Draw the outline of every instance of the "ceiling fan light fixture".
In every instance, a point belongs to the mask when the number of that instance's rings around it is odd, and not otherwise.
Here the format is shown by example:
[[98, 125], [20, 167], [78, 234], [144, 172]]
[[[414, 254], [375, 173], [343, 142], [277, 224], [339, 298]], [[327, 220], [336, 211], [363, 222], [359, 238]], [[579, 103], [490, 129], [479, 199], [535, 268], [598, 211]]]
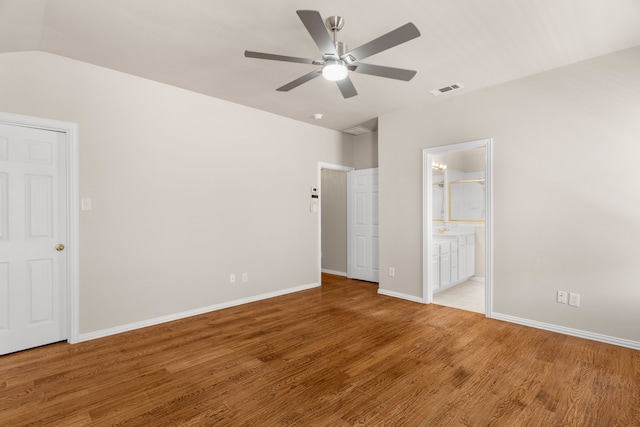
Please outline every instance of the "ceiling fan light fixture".
[[346, 78], [348, 74], [348, 70], [343, 60], [327, 60], [322, 70], [322, 75], [326, 80], [333, 81], [337, 81], [342, 80]]

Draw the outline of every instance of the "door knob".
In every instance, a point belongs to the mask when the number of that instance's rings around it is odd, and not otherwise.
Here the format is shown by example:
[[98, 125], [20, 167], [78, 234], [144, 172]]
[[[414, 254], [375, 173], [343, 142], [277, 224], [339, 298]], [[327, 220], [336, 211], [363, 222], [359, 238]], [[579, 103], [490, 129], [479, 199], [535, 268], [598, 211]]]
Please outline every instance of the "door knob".
[[65, 246], [63, 244], [59, 244], [54, 248], [58, 251], [61, 251], [65, 249]]

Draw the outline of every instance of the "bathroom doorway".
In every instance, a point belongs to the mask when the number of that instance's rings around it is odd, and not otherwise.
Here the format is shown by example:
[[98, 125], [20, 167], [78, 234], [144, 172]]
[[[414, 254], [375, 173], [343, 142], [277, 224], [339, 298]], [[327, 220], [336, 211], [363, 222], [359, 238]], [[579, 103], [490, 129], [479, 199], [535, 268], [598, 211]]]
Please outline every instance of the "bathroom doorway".
[[423, 301], [481, 313], [491, 317], [491, 181], [491, 139], [486, 139], [423, 150], [423, 296]]

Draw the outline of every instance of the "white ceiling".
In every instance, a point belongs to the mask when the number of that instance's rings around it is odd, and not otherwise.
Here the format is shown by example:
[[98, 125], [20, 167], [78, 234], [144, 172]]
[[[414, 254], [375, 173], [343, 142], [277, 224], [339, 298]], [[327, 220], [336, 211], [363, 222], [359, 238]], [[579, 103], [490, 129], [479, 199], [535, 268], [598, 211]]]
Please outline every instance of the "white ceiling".
[[[640, 44], [640, 0], [322, 0], [0, 0], [0, 52], [41, 50], [151, 79], [331, 129], [342, 130], [373, 121], [380, 115], [410, 106], [438, 102], [456, 94], [433, 96], [428, 91], [459, 82], [465, 86], [459, 93], [472, 91]], [[276, 88], [313, 70], [317, 66], [244, 58], [244, 50], [320, 59], [318, 49], [295, 13], [299, 9], [318, 10], [322, 16], [340, 15], [347, 21], [338, 38], [354, 48], [411, 21], [421, 32], [421, 37], [368, 58], [362, 62], [418, 70], [417, 75], [409, 82], [351, 73], [351, 78], [360, 95], [344, 100], [334, 83], [317, 78], [289, 92], [276, 92]], [[313, 113], [324, 113], [323, 120], [313, 120]]]

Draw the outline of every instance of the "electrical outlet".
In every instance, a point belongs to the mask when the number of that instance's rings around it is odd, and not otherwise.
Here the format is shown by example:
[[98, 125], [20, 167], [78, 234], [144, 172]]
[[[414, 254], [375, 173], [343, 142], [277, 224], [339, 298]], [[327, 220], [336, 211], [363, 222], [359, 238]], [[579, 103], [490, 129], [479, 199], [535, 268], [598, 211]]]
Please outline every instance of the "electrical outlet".
[[390, 266], [388, 270], [388, 274], [390, 277], [394, 277], [395, 275], [395, 268], [391, 267]]
[[568, 295], [566, 291], [562, 291], [558, 290], [557, 293], [557, 301], [558, 303], [567, 304], [568, 300]]
[[246, 273], [242, 273], [242, 282], [244, 283], [248, 282], [248, 273], [244, 272]]
[[569, 305], [577, 307], [581, 306], [580, 305], [580, 294], [570, 292], [569, 295]]
[[230, 274], [230, 279], [229, 279], [231, 284], [235, 283], [236, 281], [236, 275], [234, 274]]

